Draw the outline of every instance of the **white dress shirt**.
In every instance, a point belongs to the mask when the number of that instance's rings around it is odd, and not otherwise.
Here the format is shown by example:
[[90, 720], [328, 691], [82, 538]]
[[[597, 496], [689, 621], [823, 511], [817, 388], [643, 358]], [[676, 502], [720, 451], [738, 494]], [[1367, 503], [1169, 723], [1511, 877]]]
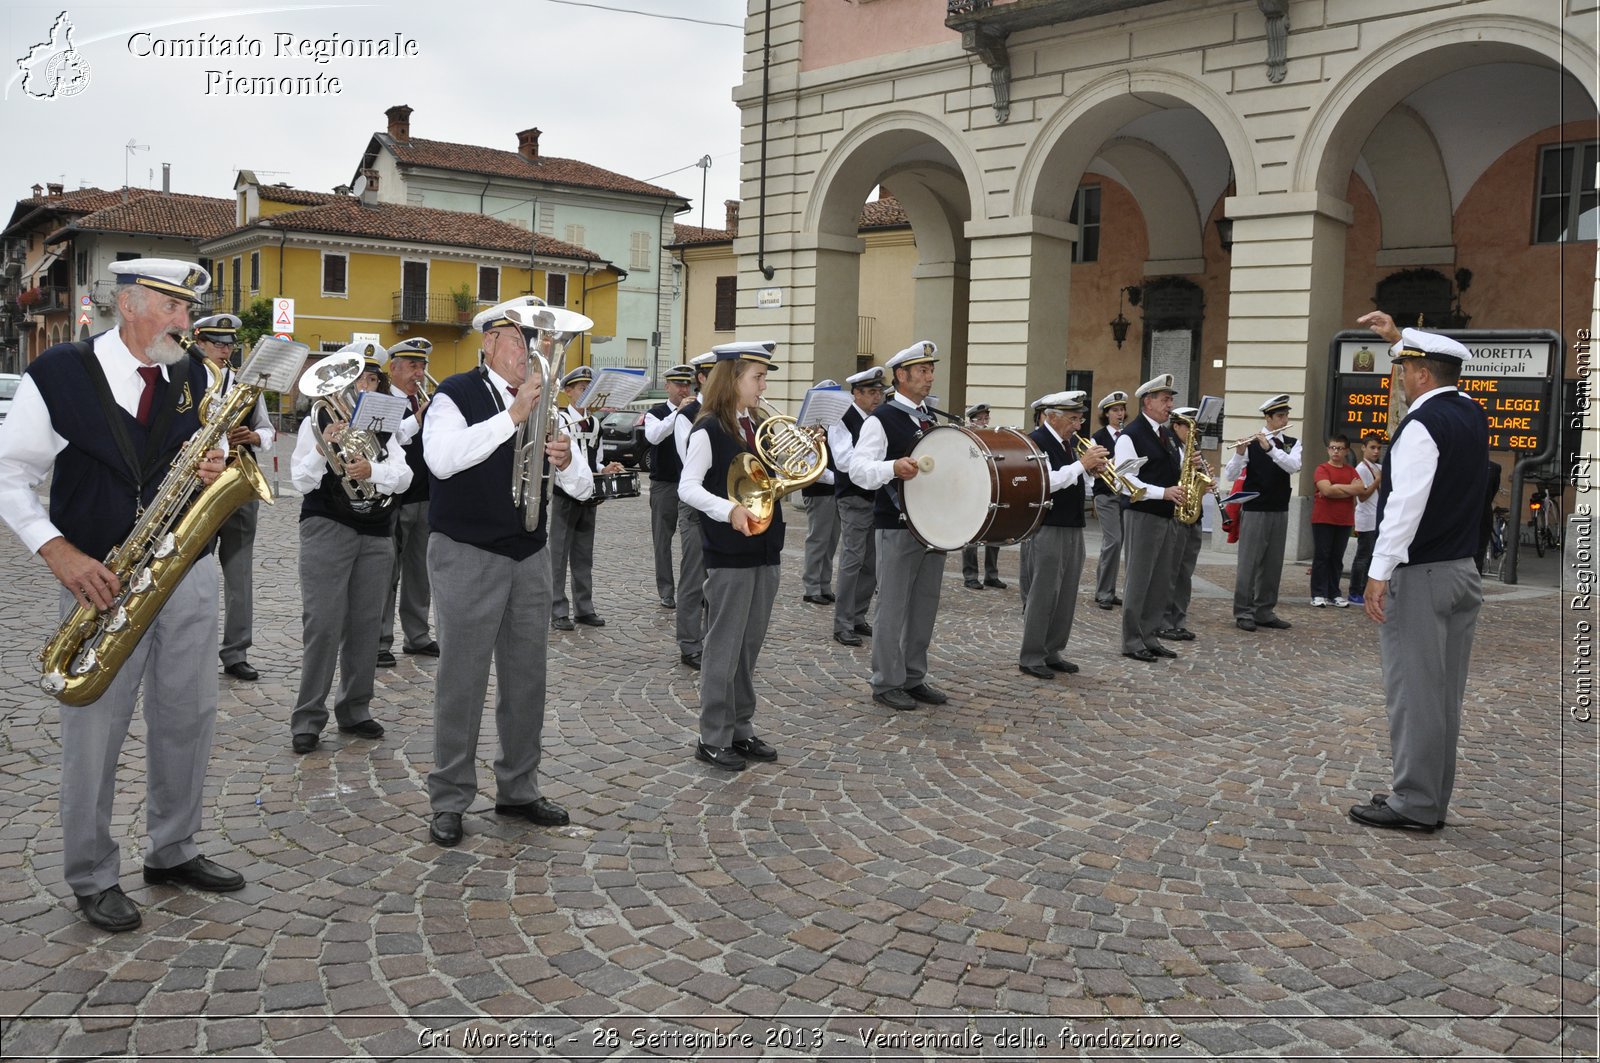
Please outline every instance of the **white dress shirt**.
[[[864, 490], [877, 490], [894, 480], [894, 460], [886, 460], [887, 440], [880, 420], [873, 415], [865, 420], [851, 455], [848, 473], [853, 483]], [[915, 419], [932, 420], [932, 416], [924, 412], [923, 407], [910, 402], [897, 392], [890, 402], [898, 405]]]
[[[1140, 455], [1133, 441], [1125, 428], [1117, 439], [1114, 454], [1115, 463], [1120, 467], [1126, 461], [1137, 459]], [[1124, 478], [1137, 489], [1141, 487], [1145, 490], [1143, 501], [1165, 500], [1171, 488], [1149, 484], [1138, 477], [1137, 473], [1127, 473]], [[1151, 426], [1160, 442], [1162, 429], [1167, 426], [1157, 422], [1141, 412], [1139, 415]], [[1181, 461], [1181, 446], [1178, 455], [1174, 460]]]
[[[1355, 509], [1354, 528], [1357, 532], [1370, 532], [1376, 529], [1378, 493], [1374, 492], [1366, 498], [1357, 501]], [[1370, 487], [1378, 477], [1379, 468], [1363, 460], [1357, 464], [1356, 470], [1364, 487]]]
[[[722, 523], [730, 523], [731, 514], [736, 505], [735, 501], [715, 495], [705, 488], [704, 481], [710, 469], [713, 454], [708, 431], [701, 431], [690, 434], [687, 453], [679, 480], [678, 495], [680, 501]], [[740, 417], [753, 417], [753, 411], [742, 411]]]
[[[1291, 475], [1299, 472], [1302, 466], [1302, 440], [1297, 439], [1292, 448], [1271, 447], [1267, 451], [1268, 456], [1280, 469]], [[1245, 454], [1233, 453], [1223, 470], [1224, 480], [1230, 484], [1236, 480], [1243, 471], [1248, 457], [1249, 447], [1258, 443], [1247, 444]], [[1283, 439], [1283, 430], [1268, 433], [1269, 437], [1281, 443]]]
[[675, 431], [676, 424], [680, 419], [677, 414], [684, 404], [674, 405], [668, 401], [668, 414], [664, 417], [658, 417], [652, 412], [646, 412], [643, 425], [645, 440], [652, 446], [660, 444]]
[[[693, 429], [692, 419], [675, 415], [673, 419], [673, 431], [675, 446], [681, 463], [687, 460], [687, 454], [690, 435]], [[703, 402], [702, 396], [697, 392], [693, 401], [698, 402]]]
[[[857, 441], [852, 439], [849, 429], [842, 421], [830, 426], [827, 431], [827, 442], [836, 468], [842, 470], [848, 475]], [[869, 412], [863, 409], [857, 404], [853, 404], [853, 409], [863, 420], [863, 427], [870, 416]]]
[[[291, 476], [295, 488], [303, 494], [308, 494], [318, 487], [324, 475], [330, 469], [316, 443], [318, 416], [312, 414], [301, 422], [291, 463]], [[371, 483], [382, 494], [400, 494], [408, 489], [412, 481], [412, 471], [406, 460], [404, 450], [392, 437], [386, 447], [384, 457], [372, 463]]]
[[[1389, 450], [1389, 462], [1391, 483], [1368, 574], [1370, 579], [1389, 581], [1396, 568], [1408, 561], [1410, 548], [1419, 527], [1437, 469], [1440, 453], [1437, 443], [1422, 423], [1416, 422], [1407, 426]], [[1457, 391], [1455, 387], [1441, 387], [1425, 393], [1410, 404], [1408, 415], [1436, 396]]]
[[[428, 407], [427, 420], [423, 424], [424, 456], [430, 471], [441, 479], [448, 479], [457, 473], [481, 463], [517, 432], [517, 426], [504, 408], [494, 416], [472, 425], [467, 424], [464, 416], [447, 394], [437, 392]], [[572, 458], [566, 469], [553, 469], [554, 482], [573, 498], [582, 502], [592, 496], [594, 487], [593, 476], [579, 444], [573, 443]], [[504, 379], [486, 366], [484, 378], [500, 397], [502, 406], [508, 408], [515, 399]], [[508, 501], [510, 488], [509, 482], [506, 486]]]
[[[1051, 469], [1049, 473], [1049, 490], [1051, 494], [1069, 487], [1081, 480], [1088, 486], [1090, 477], [1079, 459], [1059, 469]], [[1041, 420], [1041, 423], [1062, 448], [1071, 454], [1072, 448], [1046, 421]]]
[[[259, 396], [249, 417], [242, 423], [256, 433], [260, 439], [260, 443], [255, 446], [257, 453], [265, 453], [271, 449], [276, 439], [276, 433], [268, 416], [264, 393]], [[231, 391], [236, 381], [235, 371], [230, 367], [225, 369], [224, 381], [224, 395]]]

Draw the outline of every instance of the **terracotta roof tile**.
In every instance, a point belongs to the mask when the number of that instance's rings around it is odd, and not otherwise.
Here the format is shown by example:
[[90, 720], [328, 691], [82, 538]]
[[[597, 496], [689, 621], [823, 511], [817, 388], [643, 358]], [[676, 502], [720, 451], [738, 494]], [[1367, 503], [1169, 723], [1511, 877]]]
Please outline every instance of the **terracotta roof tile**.
[[[18, 204], [84, 212], [96, 211], [122, 203], [124, 194], [123, 189], [107, 190], [96, 188], [83, 188], [65, 192], [59, 196], [47, 196], [29, 197], [19, 200]], [[127, 192], [130, 200], [158, 193], [155, 189], [129, 188]]]
[[258, 185], [260, 198], [274, 202], [307, 206], [316, 206], [326, 204], [341, 197], [333, 193], [321, 193], [292, 187], [286, 184]]
[[408, 141], [398, 141], [386, 133], [377, 133], [374, 138], [390, 149], [400, 164], [494, 175], [553, 184], [600, 189], [655, 197], [682, 198], [669, 189], [624, 176], [578, 160], [541, 156], [531, 162], [515, 151], [499, 150], [475, 145], [459, 144], [414, 138]]
[[600, 261], [602, 257], [593, 251], [478, 214], [396, 204], [365, 205], [355, 198], [339, 196], [327, 204], [284, 213], [261, 219], [258, 225], [294, 231], [370, 237], [440, 245], [522, 253], [534, 253], [548, 257]]
[[909, 221], [898, 200], [891, 196], [884, 196], [877, 200], [864, 204], [859, 225], [861, 229], [889, 228], [909, 225]]
[[687, 246], [723, 242], [731, 242], [737, 234], [731, 230], [706, 228], [690, 225], [674, 224], [673, 246]]
[[68, 229], [157, 235], [202, 240], [217, 236], [236, 228], [236, 206], [234, 200], [172, 193], [148, 193], [121, 204], [119, 191], [116, 204], [80, 217], [46, 239], [51, 242], [64, 237]]

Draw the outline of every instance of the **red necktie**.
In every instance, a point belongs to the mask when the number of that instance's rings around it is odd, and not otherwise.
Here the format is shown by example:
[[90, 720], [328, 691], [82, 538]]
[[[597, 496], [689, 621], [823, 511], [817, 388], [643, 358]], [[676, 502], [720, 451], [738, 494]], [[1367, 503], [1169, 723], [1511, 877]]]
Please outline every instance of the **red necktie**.
[[148, 425], [151, 417], [157, 386], [161, 378], [161, 370], [159, 366], [140, 366], [137, 371], [144, 380], [144, 388], [140, 397], [138, 409], [136, 416], [141, 425]]
[[518, 387], [508, 385], [507, 389], [513, 398], [515, 398], [518, 392]]
[[756, 447], [754, 426], [752, 421], [748, 415], [741, 415], [740, 422], [746, 443], [749, 448], [752, 452], [756, 451]]
[[412, 395], [407, 398], [409, 398], [410, 408], [413, 415], [417, 414], [419, 410], [419, 404], [415, 395]]

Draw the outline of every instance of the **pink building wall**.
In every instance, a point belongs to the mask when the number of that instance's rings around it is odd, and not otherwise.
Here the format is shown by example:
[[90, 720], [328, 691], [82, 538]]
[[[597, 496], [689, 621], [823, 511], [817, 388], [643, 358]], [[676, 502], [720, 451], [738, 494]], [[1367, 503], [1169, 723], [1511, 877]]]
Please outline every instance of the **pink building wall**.
[[944, 26], [947, 7], [945, 0], [874, 0], [850, 4], [843, 0], [805, 0], [801, 63], [802, 70], [812, 70], [932, 44], [959, 42], [959, 35]]

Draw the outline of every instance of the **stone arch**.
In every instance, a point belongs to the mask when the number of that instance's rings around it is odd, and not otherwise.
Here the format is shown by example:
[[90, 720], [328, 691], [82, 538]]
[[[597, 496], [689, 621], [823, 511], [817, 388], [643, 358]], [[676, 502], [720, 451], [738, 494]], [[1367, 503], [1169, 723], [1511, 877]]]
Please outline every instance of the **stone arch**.
[[[1416, 89], [1457, 68], [1500, 62], [1528, 62], [1531, 56], [1568, 74], [1596, 69], [1597, 52], [1580, 39], [1548, 24], [1517, 16], [1492, 15], [1451, 18], [1398, 37], [1365, 57], [1327, 93], [1308, 126], [1293, 167], [1291, 191], [1318, 191], [1338, 199], [1343, 195], [1347, 179], [1366, 140], [1384, 116]], [[1582, 76], [1576, 78], [1594, 100], [1595, 90]]]
[[1440, 149], [1429, 126], [1411, 109], [1399, 104], [1378, 122], [1365, 142], [1364, 157], [1374, 181], [1373, 193], [1379, 209], [1382, 251], [1390, 252], [1405, 249], [1434, 249], [1437, 255], [1454, 246], [1451, 191]]
[[801, 214], [801, 231], [855, 237], [858, 215], [868, 192], [886, 172], [904, 171], [920, 162], [939, 170], [958, 173], [968, 195], [967, 217], [979, 216], [978, 208], [983, 200], [982, 172], [974, 155], [958, 132], [935, 119], [917, 112], [895, 111], [874, 116], [849, 131], [830, 152], [813, 177], [812, 188]]
[[1068, 93], [1067, 102], [1045, 122], [1030, 144], [1018, 172], [1011, 211], [1014, 216], [1036, 215], [1066, 220], [1071, 203], [1049, 202], [1044, 186], [1049, 177], [1071, 176], [1074, 184], [1106, 142], [1114, 138], [1117, 130], [1135, 119], [1166, 106], [1197, 110], [1222, 140], [1235, 174], [1238, 196], [1255, 194], [1256, 169], [1248, 135], [1227, 102], [1206, 84], [1179, 74], [1160, 70], [1116, 71]]
[[[1173, 160], [1153, 145], [1133, 138], [1117, 138], [1102, 145], [1097, 157], [1115, 169], [1137, 202], [1145, 222], [1149, 245], [1148, 257], [1151, 263], [1199, 263], [1203, 257], [1201, 230], [1204, 222], [1191, 185]], [[1175, 271], [1168, 264], [1152, 268], [1147, 265], [1147, 272], [1161, 273]]]

